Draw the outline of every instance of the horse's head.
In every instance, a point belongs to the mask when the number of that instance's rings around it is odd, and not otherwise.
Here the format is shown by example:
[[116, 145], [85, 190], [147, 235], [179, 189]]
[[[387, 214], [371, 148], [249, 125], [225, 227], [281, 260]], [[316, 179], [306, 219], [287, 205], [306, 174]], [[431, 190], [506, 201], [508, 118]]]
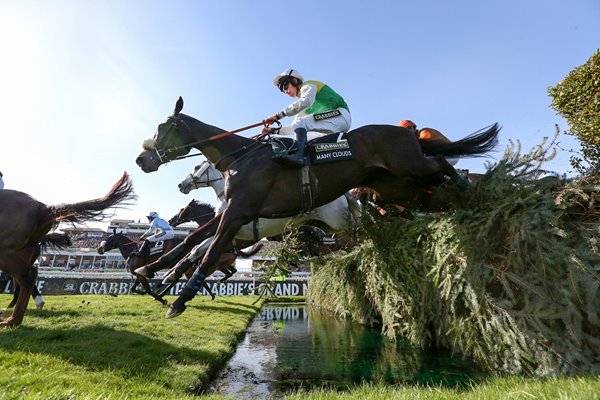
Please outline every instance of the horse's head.
[[186, 154], [190, 151], [193, 138], [188, 134], [189, 128], [182, 118], [180, 112], [183, 107], [183, 99], [179, 96], [173, 115], [167, 118], [165, 122], [158, 125], [157, 131], [152, 139], [146, 139], [142, 144], [143, 150], [141, 154], [136, 158], [136, 162], [145, 173], [154, 172], [163, 164], [172, 161], [178, 157]]
[[[169, 225], [173, 227], [175, 227], [179, 225], [189, 221], [180, 217], [186, 208], [189, 207], [189, 204], [184, 207], [180, 209], [180, 211], [168, 220]], [[190, 201], [194, 203], [195, 200]]]
[[120, 232], [116, 233], [116, 229], [113, 228], [113, 233], [100, 243], [100, 245], [97, 249], [98, 254], [102, 255], [106, 252], [117, 248], [124, 243], [131, 242], [127, 237]]
[[182, 182], [178, 184], [180, 192], [187, 194], [194, 189], [204, 188], [212, 186], [217, 182], [223, 180], [223, 176], [220, 171], [217, 170], [212, 163], [206, 160], [194, 167], [194, 171], [187, 176]]
[[175, 226], [187, 222], [193, 221], [197, 223], [201, 226], [211, 220], [215, 215], [215, 210], [213, 206], [209, 204], [205, 203], [200, 203], [194, 199], [185, 207], [181, 209], [179, 213], [168, 222], [173, 226]]

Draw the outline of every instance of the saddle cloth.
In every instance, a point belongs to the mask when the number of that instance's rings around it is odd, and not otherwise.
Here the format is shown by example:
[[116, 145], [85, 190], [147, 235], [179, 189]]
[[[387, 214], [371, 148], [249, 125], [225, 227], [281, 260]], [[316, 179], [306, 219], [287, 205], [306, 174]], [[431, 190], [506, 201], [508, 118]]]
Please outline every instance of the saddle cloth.
[[[307, 144], [306, 153], [308, 155], [310, 164], [318, 164], [348, 160], [354, 158], [352, 150], [346, 138], [346, 133], [340, 132], [341, 133], [330, 134], [322, 136], [309, 140]], [[288, 152], [292, 153], [297, 151], [297, 145], [294, 139], [287, 137], [278, 136], [271, 139], [271, 143], [274, 155]]]
[[160, 240], [162, 241], [153, 242], [153, 244], [151, 248], [149, 250], [149, 256], [152, 256], [158, 254], [162, 254], [164, 246], [164, 241]]

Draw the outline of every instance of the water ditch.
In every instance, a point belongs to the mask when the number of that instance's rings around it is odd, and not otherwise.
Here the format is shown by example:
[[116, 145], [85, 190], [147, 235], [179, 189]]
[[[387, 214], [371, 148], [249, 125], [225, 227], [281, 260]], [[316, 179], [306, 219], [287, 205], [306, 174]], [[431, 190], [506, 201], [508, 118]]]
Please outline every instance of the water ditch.
[[294, 389], [325, 386], [343, 389], [362, 382], [393, 384], [433, 384], [453, 387], [462, 385], [481, 376], [474, 367], [456, 358], [426, 352], [414, 348], [405, 340], [392, 341], [386, 338], [376, 329], [363, 326], [303, 304], [284, 305], [270, 304], [264, 307], [251, 323], [242, 342], [238, 345], [235, 354], [210, 387], [210, 391], [238, 399], [257, 399], [277, 398]]

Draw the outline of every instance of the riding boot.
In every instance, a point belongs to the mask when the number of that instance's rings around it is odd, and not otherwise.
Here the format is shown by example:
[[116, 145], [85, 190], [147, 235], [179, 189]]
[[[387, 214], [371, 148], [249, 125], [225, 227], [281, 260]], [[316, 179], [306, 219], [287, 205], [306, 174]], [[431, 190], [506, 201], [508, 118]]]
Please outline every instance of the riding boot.
[[184, 286], [180, 292], [178, 297], [170, 306], [165, 316], [166, 319], [177, 317], [185, 311], [186, 307], [185, 303], [193, 299], [202, 286], [203, 283], [206, 278], [206, 276], [197, 269], [192, 276]]
[[187, 258], [185, 258], [178, 263], [173, 269], [166, 274], [161, 284], [173, 284], [178, 282], [181, 277], [194, 263]]
[[144, 241], [140, 247], [132, 252], [131, 255], [142, 256], [143, 256], [145, 251], [149, 248], [150, 244], [151, 243], [147, 240], [144, 240]]
[[305, 147], [307, 139], [307, 130], [303, 128], [296, 128], [294, 131], [297, 144], [297, 152], [291, 155], [289, 154], [283, 155], [281, 158], [286, 161], [295, 164], [299, 166], [303, 166], [304, 164]]

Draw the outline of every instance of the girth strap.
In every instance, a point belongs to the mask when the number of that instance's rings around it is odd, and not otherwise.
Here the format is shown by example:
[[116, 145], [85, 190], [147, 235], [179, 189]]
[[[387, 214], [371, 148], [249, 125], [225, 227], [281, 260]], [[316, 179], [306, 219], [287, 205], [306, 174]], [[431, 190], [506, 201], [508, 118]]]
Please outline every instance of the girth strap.
[[258, 218], [252, 221], [253, 237], [255, 241], [257, 241], [262, 238], [259, 237], [259, 222]]
[[314, 202], [313, 187], [314, 179], [311, 180], [311, 166], [305, 164], [301, 169], [301, 199], [302, 211], [307, 214], [311, 212], [313, 208]]

